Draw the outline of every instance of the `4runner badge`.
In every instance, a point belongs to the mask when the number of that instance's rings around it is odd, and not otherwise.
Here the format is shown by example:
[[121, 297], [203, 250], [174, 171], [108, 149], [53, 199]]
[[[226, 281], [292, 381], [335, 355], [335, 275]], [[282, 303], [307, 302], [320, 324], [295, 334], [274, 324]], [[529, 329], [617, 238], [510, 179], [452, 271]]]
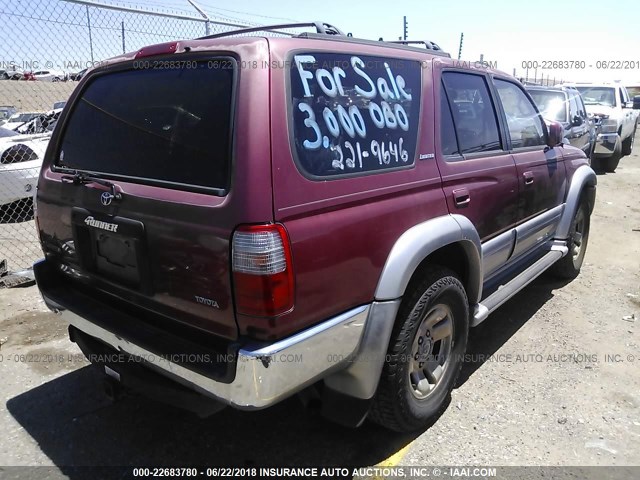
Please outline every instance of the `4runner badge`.
[[92, 216], [85, 217], [84, 223], [88, 226], [112, 232], [117, 232], [118, 227], [119, 225], [111, 223], [101, 221], [97, 220]]

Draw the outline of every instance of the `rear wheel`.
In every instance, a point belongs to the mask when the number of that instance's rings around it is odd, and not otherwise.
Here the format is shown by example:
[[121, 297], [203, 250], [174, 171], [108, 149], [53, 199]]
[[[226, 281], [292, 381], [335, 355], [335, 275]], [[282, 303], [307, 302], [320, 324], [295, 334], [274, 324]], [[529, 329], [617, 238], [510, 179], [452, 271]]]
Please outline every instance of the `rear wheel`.
[[590, 227], [590, 220], [589, 207], [586, 200], [582, 199], [578, 208], [574, 215], [571, 225], [569, 237], [567, 244], [569, 251], [566, 255], [553, 265], [552, 269], [552, 273], [558, 277], [565, 279], [574, 279], [580, 272], [584, 259], [588, 242]]
[[469, 310], [467, 297], [463, 286], [453, 272], [438, 266], [428, 270], [421, 280], [410, 286], [398, 313], [370, 417], [375, 422], [387, 428], [401, 432], [407, 432], [423, 429], [444, 409], [462, 364], [462, 357], [466, 349], [469, 324]]

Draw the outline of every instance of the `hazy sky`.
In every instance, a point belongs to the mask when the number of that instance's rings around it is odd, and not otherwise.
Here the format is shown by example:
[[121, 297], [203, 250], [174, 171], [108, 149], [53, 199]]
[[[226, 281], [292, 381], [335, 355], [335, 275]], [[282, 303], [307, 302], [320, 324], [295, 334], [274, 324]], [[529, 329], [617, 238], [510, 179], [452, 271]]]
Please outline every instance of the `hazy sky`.
[[[211, 16], [233, 22], [269, 24], [294, 20], [303, 21], [324, 20], [362, 38], [395, 40], [402, 35], [403, 15], [407, 15], [409, 39], [434, 41], [456, 58], [458, 53], [460, 33], [464, 32], [462, 59], [475, 61], [483, 54], [486, 61], [496, 62], [499, 69], [521, 77], [527, 74], [523, 62], [538, 62], [538, 69], [531, 68], [528, 74], [572, 81], [609, 80], [640, 81], [640, 0], [619, 0], [612, 2], [585, 0], [541, 0], [522, 2], [511, 0], [406, 1], [372, 0], [366, 3], [344, 0], [311, 1], [307, 0], [196, 0]], [[91, 58], [86, 23], [86, 7], [57, 0], [0, 0], [0, 22], [3, 27], [3, 40], [0, 44], [0, 60], [53, 60], [54, 68], [60, 66], [60, 59], [83, 62]], [[99, 60], [122, 52], [121, 23], [125, 23], [127, 51], [145, 44], [204, 34], [200, 24], [158, 20], [142, 15], [132, 16], [109, 10], [91, 8], [94, 58]], [[186, 0], [94, 0], [100, 3], [163, 11], [178, 11], [193, 16], [199, 16]], [[553, 68], [553, 61], [574, 62], [573, 68]], [[616, 60], [627, 62], [608, 66], [608, 62]], [[71, 66], [66, 71], [77, 71], [82, 68]]]
[[[261, 23], [275, 20], [255, 15], [282, 17], [304, 21], [311, 20], [324, 20], [360, 37], [375, 39], [381, 37], [395, 40], [402, 34], [403, 16], [407, 15], [409, 39], [430, 39], [457, 58], [460, 34], [464, 32], [462, 59], [477, 60], [482, 53], [485, 60], [497, 61], [500, 69], [512, 74], [515, 67], [518, 76], [524, 75], [523, 61], [567, 60], [584, 61], [586, 68], [569, 70], [543, 70], [539, 68], [537, 73], [570, 80], [623, 79], [631, 81], [640, 81], [640, 0], [617, 0], [613, 2], [586, 0], [546, 0], [526, 1], [508, 0], [390, 1], [372, 0], [365, 2], [338, 0], [309, 1], [291, 0], [256, 1], [248, 0], [199, 0], [200, 4], [208, 9], [239, 18], [250, 18]], [[632, 61], [634, 68], [624, 69], [596, 68], [598, 63], [610, 60]], [[248, 17], [227, 10], [252, 12], [254, 16]], [[176, 7], [182, 4], [181, 0], [172, 0], [167, 4]]]

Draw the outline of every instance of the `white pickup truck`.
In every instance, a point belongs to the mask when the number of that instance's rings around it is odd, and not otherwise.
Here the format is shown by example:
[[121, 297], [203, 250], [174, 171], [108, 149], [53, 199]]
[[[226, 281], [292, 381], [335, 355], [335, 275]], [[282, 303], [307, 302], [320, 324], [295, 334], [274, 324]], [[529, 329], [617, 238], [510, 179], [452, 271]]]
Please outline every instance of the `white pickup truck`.
[[614, 172], [623, 156], [630, 155], [632, 151], [635, 133], [638, 122], [640, 103], [634, 109], [634, 102], [623, 85], [618, 83], [584, 83], [571, 85], [579, 90], [583, 98], [587, 111], [591, 115], [598, 116], [601, 120], [594, 152], [594, 158], [598, 166], [607, 172]]

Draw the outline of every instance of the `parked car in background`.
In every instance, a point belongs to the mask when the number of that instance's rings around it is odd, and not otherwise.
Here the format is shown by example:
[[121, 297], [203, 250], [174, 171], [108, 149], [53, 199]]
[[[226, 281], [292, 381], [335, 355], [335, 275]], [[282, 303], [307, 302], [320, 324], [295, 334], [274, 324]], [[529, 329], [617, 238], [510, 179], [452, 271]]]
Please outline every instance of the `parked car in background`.
[[601, 120], [594, 151], [595, 165], [607, 172], [614, 172], [623, 156], [630, 155], [632, 151], [638, 119], [638, 110], [634, 108], [633, 102], [624, 86], [619, 83], [581, 83], [565, 85], [574, 87], [579, 91], [590, 114], [598, 116]]
[[69, 80], [72, 81], [77, 81], [81, 80], [83, 76], [84, 76], [88, 69], [83, 69], [81, 71], [69, 74]]
[[6, 105], [2, 105], [4, 106], [0, 106], [0, 120], [7, 120], [13, 115], [17, 112], [17, 108], [14, 106]]
[[595, 122], [589, 116], [579, 91], [573, 87], [559, 87], [525, 86], [529, 93], [537, 105], [545, 120], [558, 122], [563, 126], [565, 142], [582, 150], [587, 157], [591, 158], [596, 143], [596, 131]]
[[11, 130], [13, 130], [21, 126], [41, 114], [40, 112], [18, 112], [9, 117], [2, 127]]
[[31, 208], [31, 202], [35, 193], [41, 165], [51, 134], [49, 133], [34, 135], [22, 135], [14, 131], [0, 127], [0, 207], [12, 204], [21, 201], [27, 201], [20, 210], [24, 212], [24, 207]]
[[[464, 359], [469, 331], [548, 268], [563, 279], [578, 276], [587, 246], [597, 178], [582, 150], [562, 144], [562, 127], [554, 122], [548, 128], [522, 84], [504, 72], [461, 63], [440, 50], [352, 38], [329, 25], [315, 22], [317, 32], [290, 38], [249, 36], [256, 28], [156, 45], [104, 62], [81, 81], [61, 115], [65, 129], [55, 128], [38, 183], [36, 220], [45, 258], [33, 267], [45, 303], [70, 323], [69, 336], [103, 370], [108, 389], [132, 388], [184, 407], [208, 405], [209, 414], [227, 405], [248, 410], [265, 408], [298, 393], [323, 399], [323, 414], [343, 424], [357, 427], [368, 417], [391, 430], [422, 430], [446, 407]], [[138, 59], [186, 65], [168, 69], [135, 69]], [[287, 59], [278, 69], [243, 69], [244, 64], [267, 65]]]
[[0, 80], [19, 80], [23, 78], [24, 72], [23, 70], [15, 66], [9, 65], [6, 69], [0, 70]]
[[62, 109], [57, 109], [45, 113], [39, 114], [37, 116], [21, 126], [15, 129], [18, 133], [25, 134], [33, 134], [48, 133], [52, 132], [59, 118]]
[[33, 74], [36, 80], [40, 81], [53, 82], [59, 82], [65, 80], [66, 76], [65, 72], [50, 70], [42, 70], [40, 71], [35, 71]]
[[636, 96], [640, 96], [640, 81], [638, 82], [626, 83], [625, 86], [630, 97], [632, 101], [633, 101]]

